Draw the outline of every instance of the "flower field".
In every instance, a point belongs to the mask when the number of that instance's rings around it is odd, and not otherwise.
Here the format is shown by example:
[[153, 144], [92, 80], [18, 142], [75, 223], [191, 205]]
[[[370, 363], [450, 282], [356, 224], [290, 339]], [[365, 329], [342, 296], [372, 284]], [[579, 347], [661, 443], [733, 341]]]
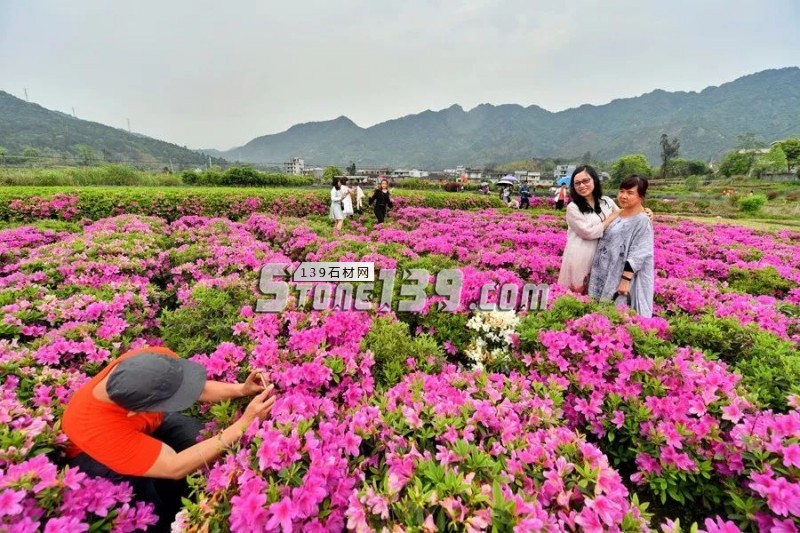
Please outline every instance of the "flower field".
[[[59, 419], [70, 396], [109, 361], [132, 347], [160, 343], [204, 365], [210, 379], [241, 381], [252, 368], [264, 371], [279, 393], [269, 419], [249, 428], [243, 443], [189, 479], [195, 491], [174, 525], [175, 530], [248, 531], [689, 531], [694, 522], [703, 531], [797, 531], [800, 512], [800, 232], [763, 232], [732, 226], [656, 219], [656, 318], [644, 319], [555, 287], [567, 225], [557, 216], [495, 209], [467, 210], [426, 207], [422, 202], [406, 201], [381, 229], [373, 227], [371, 215], [346, 221], [346, 234], [335, 238], [320, 206], [304, 211], [232, 204], [216, 219], [201, 205], [183, 212], [150, 203], [130, 214], [117, 214], [62, 196], [44, 203], [22, 200], [7, 209], [26, 225], [0, 231], [0, 531], [135, 531], [155, 522], [150, 508], [132, 499], [130, 487], [92, 479], [64, 467]], [[424, 312], [309, 310], [295, 303], [279, 314], [254, 313], [259, 269], [267, 263], [372, 260], [378, 268], [462, 269], [464, 283], [458, 313], [441, 312], [432, 296]], [[552, 283], [549, 308], [545, 311], [480, 313], [468, 310], [488, 283]], [[233, 422], [246, 402], [192, 408], [210, 433]]]

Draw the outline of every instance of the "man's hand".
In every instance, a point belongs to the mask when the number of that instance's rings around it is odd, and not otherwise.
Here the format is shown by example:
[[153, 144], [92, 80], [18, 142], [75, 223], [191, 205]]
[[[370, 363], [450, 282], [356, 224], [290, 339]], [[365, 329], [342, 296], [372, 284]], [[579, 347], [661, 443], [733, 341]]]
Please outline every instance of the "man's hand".
[[257, 371], [252, 371], [246, 379], [244, 383], [240, 384], [241, 388], [241, 396], [243, 397], [252, 396], [262, 392], [267, 388], [267, 384], [263, 374]]

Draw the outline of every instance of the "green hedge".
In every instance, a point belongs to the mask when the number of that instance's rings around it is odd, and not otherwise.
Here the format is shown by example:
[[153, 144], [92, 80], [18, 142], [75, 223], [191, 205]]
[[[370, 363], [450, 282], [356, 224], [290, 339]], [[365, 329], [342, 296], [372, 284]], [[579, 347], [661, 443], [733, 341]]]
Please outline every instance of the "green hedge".
[[312, 185], [314, 181], [312, 177], [290, 175], [282, 173], [268, 173], [246, 166], [229, 168], [223, 171], [217, 167], [201, 171], [187, 170], [180, 174], [158, 173], [141, 171], [127, 165], [109, 164], [109, 165], [47, 169], [41, 168], [0, 168], [0, 185], [11, 186], [134, 186], [157, 187], [204, 186], [257, 187], [295, 187]]

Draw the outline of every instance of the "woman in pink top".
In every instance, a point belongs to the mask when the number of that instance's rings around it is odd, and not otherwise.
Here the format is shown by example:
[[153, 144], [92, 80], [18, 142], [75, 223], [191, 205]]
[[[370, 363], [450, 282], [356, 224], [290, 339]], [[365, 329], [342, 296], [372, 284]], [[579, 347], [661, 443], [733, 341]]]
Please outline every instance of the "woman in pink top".
[[570, 196], [572, 200], [567, 207], [566, 216], [568, 227], [567, 243], [564, 250], [558, 284], [580, 294], [586, 293], [590, 271], [598, 241], [608, 226], [618, 215], [619, 208], [610, 197], [602, 195], [602, 189], [598, 173], [592, 166], [578, 166], [573, 173], [570, 185]]

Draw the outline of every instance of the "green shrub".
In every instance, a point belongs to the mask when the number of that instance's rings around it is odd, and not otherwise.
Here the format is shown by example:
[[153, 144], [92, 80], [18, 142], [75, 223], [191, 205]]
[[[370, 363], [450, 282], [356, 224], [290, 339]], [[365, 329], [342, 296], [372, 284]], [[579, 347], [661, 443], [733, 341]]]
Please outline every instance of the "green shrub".
[[443, 347], [451, 346], [451, 351], [456, 353], [447, 353], [448, 357], [464, 364], [467, 360], [462, 356], [473, 338], [473, 332], [466, 327], [470, 316], [464, 314], [447, 312], [432, 308], [426, 314], [412, 313], [397, 313], [399, 319], [408, 324], [411, 332], [417, 332], [418, 328], [424, 333], [430, 333], [439, 345]]
[[737, 202], [740, 211], [751, 214], [757, 213], [768, 201], [766, 196], [762, 194], [754, 194], [741, 198], [739, 198]]
[[699, 190], [700, 180], [698, 176], [693, 175], [686, 178], [686, 186], [687, 190], [691, 192], [695, 192]]
[[375, 319], [369, 332], [362, 342], [362, 349], [372, 351], [375, 361], [373, 368], [373, 375], [379, 387], [388, 388], [398, 383], [409, 371], [407, 361], [410, 357], [416, 361], [417, 368], [427, 373], [438, 373], [444, 365], [444, 357], [441, 349], [430, 335], [422, 335], [412, 338], [407, 324], [383, 316]]
[[736, 267], [731, 267], [729, 271], [727, 279], [729, 287], [732, 291], [754, 295], [767, 295], [782, 299], [792, 289], [798, 286], [796, 283], [781, 276], [773, 265], [760, 269], [744, 269]]
[[264, 186], [266, 181], [263, 173], [251, 167], [231, 167], [224, 172], [219, 184], [226, 186]]
[[769, 332], [761, 330], [755, 325], [743, 325], [735, 318], [718, 318], [712, 315], [705, 315], [701, 317], [681, 315], [670, 319], [673, 342], [680, 346], [690, 346], [726, 362], [742, 375], [742, 383], [763, 407], [783, 411], [787, 411], [787, 395], [800, 392], [800, 353], [791, 342], [784, 340]]
[[167, 345], [182, 357], [187, 357], [199, 353], [211, 353], [221, 342], [229, 342], [233, 340], [232, 326], [240, 320], [239, 310], [242, 306], [254, 301], [255, 297], [249, 290], [243, 287], [233, 286], [222, 289], [199, 286], [194, 289], [189, 300], [176, 310], [164, 310], [161, 319], [161, 335]]

